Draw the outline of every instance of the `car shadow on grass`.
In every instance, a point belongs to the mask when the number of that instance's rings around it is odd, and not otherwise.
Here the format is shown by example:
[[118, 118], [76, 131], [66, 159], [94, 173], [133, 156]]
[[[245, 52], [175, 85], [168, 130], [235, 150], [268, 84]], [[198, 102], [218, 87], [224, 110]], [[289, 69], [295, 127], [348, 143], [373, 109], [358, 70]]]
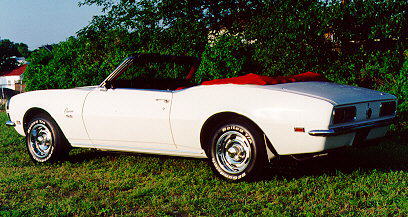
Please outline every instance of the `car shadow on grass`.
[[[271, 166], [260, 177], [255, 180], [265, 180], [285, 178], [299, 178], [305, 176], [336, 175], [340, 172], [344, 174], [349, 174], [358, 171], [364, 173], [369, 173], [374, 170], [387, 172], [390, 171], [408, 171], [408, 131], [407, 122], [402, 121], [395, 125], [393, 130], [383, 139], [377, 145], [365, 147], [354, 147], [330, 153], [328, 156], [301, 161], [297, 161], [290, 157], [282, 157], [272, 162]], [[92, 150], [77, 149], [72, 152], [66, 161], [73, 163], [79, 163], [100, 160], [104, 161], [109, 160], [113, 161], [124, 156], [140, 157], [162, 161], [172, 161], [171, 164], [178, 161], [201, 161], [204, 163], [188, 163], [187, 165], [193, 167], [204, 165], [206, 167], [205, 160], [194, 159], [181, 157], [152, 155], [147, 154]]]
[[[408, 146], [404, 140], [408, 140], [401, 135], [408, 135], [408, 129], [403, 132], [405, 133], [398, 136], [391, 135], [385, 138], [379, 145], [367, 147], [351, 148], [331, 153], [324, 157], [317, 158], [300, 161], [295, 160], [289, 157], [281, 158], [271, 164], [271, 166], [259, 177], [253, 181], [265, 181], [275, 179], [284, 179], [299, 178], [307, 176], [313, 176], [328, 175], [335, 176], [340, 172], [344, 174], [349, 174], [358, 171], [361, 173], [369, 173], [374, 170], [387, 172], [390, 171], [408, 171]], [[164, 156], [134, 153], [117, 152], [111, 151], [87, 150], [80, 150], [70, 154], [66, 161], [73, 163], [82, 163], [92, 161], [114, 161], [121, 157], [128, 156], [138, 158], [140, 157], [153, 160], [164, 161], [172, 161], [171, 164], [175, 164], [179, 161], [193, 161], [196, 163], [188, 163], [185, 165], [193, 167], [200, 166], [207, 166], [204, 160], [171, 156]], [[197, 161], [203, 162], [197, 164]]]
[[[377, 145], [375, 146], [363, 147], [355, 148], [353, 147], [339, 151], [330, 153], [326, 156], [302, 161], [298, 161], [289, 157], [273, 162], [261, 179], [280, 178], [299, 178], [305, 176], [336, 175], [340, 172], [344, 174], [349, 174], [358, 171], [361, 173], [369, 173], [374, 170], [386, 172], [393, 171], [408, 171], [408, 145], [406, 144], [407, 138], [398, 139], [392, 138], [389, 136]], [[408, 134], [406, 131], [404, 135]]]
[[157, 159], [165, 161], [175, 159], [196, 161], [194, 160], [204, 160], [202, 159], [198, 159], [185, 157], [175, 156], [160, 155], [152, 154], [148, 154], [132, 152], [110, 151], [111, 150], [88, 149], [76, 148], [71, 151], [68, 157], [63, 160], [72, 163], [81, 163], [89, 161], [102, 160], [116, 160], [121, 157], [127, 156], [136, 157], [134, 158], [141, 157], [146, 158]]

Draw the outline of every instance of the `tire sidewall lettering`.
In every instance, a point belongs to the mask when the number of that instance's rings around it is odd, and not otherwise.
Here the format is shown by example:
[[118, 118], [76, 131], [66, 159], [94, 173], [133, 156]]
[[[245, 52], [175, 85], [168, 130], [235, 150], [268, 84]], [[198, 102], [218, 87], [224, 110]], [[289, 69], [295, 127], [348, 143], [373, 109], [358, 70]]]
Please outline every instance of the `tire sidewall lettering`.
[[245, 129], [236, 125], [232, 125], [234, 126], [226, 126], [221, 129], [221, 132], [224, 133], [228, 131], [236, 131], [244, 135], [248, 140], [252, 146], [254, 145], [253, 142], [254, 144], [252, 136], [247, 132], [249, 131]]
[[[235, 131], [240, 133], [245, 136], [248, 140], [252, 148], [256, 147], [255, 146], [253, 137], [251, 135], [248, 130], [244, 128], [237, 125], [229, 125], [222, 127], [218, 132], [215, 140], [217, 140], [221, 134], [222, 134], [229, 131]], [[211, 158], [212, 163], [217, 172], [224, 177], [231, 180], [239, 180], [247, 176], [247, 174], [248, 174], [246, 170], [251, 166], [249, 165], [242, 173], [236, 174], [231, 174], [225, 171], [220, 167], [214, 154], [213, 154]], [[213, 146], [215, 145], [214, 143]]]
[[212, 162], [215, 168], [219, 173], [220, 174], [225, 177], [231, 180], [237, 180], [241, 179], [247, 175], [247, 173], [245, 171], [242, 173], [238, 175], [232, 175], [227, 173], [223, 170], [221, 169], [216, 160], [213, 156], [212, 158]]
[[29, 127], [27, 131], [27, 132], [31, 132], [32, 128], [34, 125], [39, 123], [44, 125], [48, 127], [49, 127], [47, 123], [44, 121], [40, 119], [36, 120], [30, 123]]

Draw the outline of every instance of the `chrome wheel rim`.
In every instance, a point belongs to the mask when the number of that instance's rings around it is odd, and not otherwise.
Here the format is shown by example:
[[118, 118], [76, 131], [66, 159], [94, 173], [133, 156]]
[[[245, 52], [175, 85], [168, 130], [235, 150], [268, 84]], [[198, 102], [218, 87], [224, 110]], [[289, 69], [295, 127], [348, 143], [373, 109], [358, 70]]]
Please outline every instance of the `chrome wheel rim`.
[[30, 151], [34, 156], [35, 157], [39, 159], [44, 159], [48, 157], [50, 155], [53, 141], [51, 132], [49, 128], [43, 124], [42, 123], [38, 123], [33, 126], [32, 127], [29, 133], [29, 147]]
[[222, 134], [217, 141], [216, 146], [216, 159], [220, 167], [226, 172], [233, 174], [237, 174], [243, 172], [248, 166], [251, 160], [251, 144], [249, 140], [246, 136], [239, 132], [235, 131], [229, 131]]

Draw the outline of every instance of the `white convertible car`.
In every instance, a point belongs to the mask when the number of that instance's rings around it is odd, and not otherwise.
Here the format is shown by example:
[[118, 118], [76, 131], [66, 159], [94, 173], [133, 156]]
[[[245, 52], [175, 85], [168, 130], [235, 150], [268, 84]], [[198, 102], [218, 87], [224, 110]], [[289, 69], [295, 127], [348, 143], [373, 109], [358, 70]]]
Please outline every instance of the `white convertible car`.
[[[213, 169], [218, 175], [231, 180], [240, 180], [253, 177], [274, 157], [285, 155], [300, 156], [325, 153], [329, 150], [352, 145], [357, 142], [383, 137], [396, 115], [396, 97], [390, 94], [367, 89], [320, 81], [293, 82], [270, 85], [248, 84], [234, 84], [234, 82], [217, 82], [213, 85], [193, 85], [190, 81], [199, 64], [198, 58], [183, 56], [169, 56], [153, 54], [138, 54], [128, 58], [98, 86], [59, 90], [44, 90], [28, 92], [12, 97], [7, 106], [10, 121], [6, 123], [26, 138], [28, 153], [35, 162], [50, 162], [60, 159], [72, 147], [77, 147], [202, 158], [209, 158]], [[145, 65], [160, 62], [184, 65], [190, 64], [191, 70], [186, 79], [182, 80], [168, 79], [154, 79], [152, 75], [137, 79], [132, 77], [132, 66], [140, 64]]]

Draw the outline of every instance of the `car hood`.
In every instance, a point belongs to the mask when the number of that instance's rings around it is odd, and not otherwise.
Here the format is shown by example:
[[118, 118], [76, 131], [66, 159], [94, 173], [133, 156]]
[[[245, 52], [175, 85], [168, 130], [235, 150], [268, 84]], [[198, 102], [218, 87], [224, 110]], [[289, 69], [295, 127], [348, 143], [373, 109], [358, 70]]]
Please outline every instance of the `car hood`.
[[375, 101], [382, 100], [397, 99], [394, 95], [364, 88], [338, 84], [334, 83], [326, 82], [295, 82], [293, 83], [286, 83], [282, 84], [270, 85], [265, 86], [266, 88], [281, 91], [299, 94], [321, 99], [328, 101], [335, 105], [350, 104], [360, 102]]

